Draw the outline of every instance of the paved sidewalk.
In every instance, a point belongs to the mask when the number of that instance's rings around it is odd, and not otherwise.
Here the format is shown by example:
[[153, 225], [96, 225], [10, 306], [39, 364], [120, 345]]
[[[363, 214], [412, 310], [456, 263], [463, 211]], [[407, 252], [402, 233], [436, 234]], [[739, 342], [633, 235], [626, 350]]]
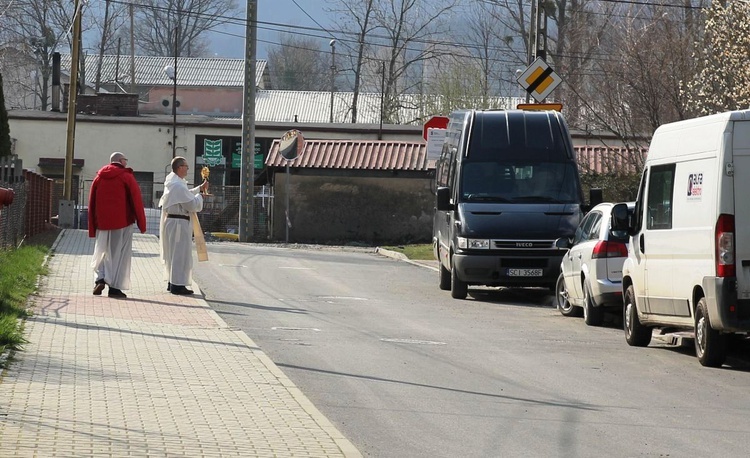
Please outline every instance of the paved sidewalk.
[[189, 297], [168, 294], [159, 257], [158, 239], [152, 235], [135, 235], [132, 286], [127, 299], [121, 300], [92, 295], [93, 279], [90, 265], [93, 242], [83, 230], [63, 230], [56, 243], [49, 264], [51, 274], [43, 279], [38, 296], [34, 297], [34, 315], [25, 322], [25, 335], [29, 342], [0, 378], [0, 457], [180, 456], [243, 457], [360, 457], [354, 446], [327, 420], [255, 344], [241, 331], [228, 327], [199, 294]]

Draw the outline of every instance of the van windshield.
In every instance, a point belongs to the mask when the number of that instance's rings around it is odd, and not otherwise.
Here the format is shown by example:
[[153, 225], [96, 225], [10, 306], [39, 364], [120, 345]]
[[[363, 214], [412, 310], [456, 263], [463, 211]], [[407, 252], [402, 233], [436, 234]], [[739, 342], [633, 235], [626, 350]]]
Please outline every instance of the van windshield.
[[520, 164], [514, 161], [514, 163], [502, 162], [464, 162], [463, 167], [460, 193], [462, 202], [503, 202], [526, 203], [578, 203], [580, 194], [575, 168], [575, 164], [568, 162], [539, 162]]

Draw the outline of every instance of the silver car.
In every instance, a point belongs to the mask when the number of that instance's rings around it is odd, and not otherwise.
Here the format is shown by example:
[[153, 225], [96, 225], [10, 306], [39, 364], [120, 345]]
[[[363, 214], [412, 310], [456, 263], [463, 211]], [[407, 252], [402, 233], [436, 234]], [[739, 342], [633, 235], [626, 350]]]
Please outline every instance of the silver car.
[[[581, 221], [572, 240], [565, 238], [557, 239], [556, 247], [569, 250], [561, 262], [561, 273], [556, 284], [556, 304], [563, 316], [583, 316], [587, 325], [599, 326], [604, 322], [605, 308], [616, 309], [621, 313], [623, 305], [622, 289], [621, 285], [623, 264], [628, 254], [628, 237], [626, 233], [618, 231], [611, 231], [611, 211], [614, 203], [603, 203], [594, 207]], [[628, 203], [628, 207], [632, 214], [634, 203]]]

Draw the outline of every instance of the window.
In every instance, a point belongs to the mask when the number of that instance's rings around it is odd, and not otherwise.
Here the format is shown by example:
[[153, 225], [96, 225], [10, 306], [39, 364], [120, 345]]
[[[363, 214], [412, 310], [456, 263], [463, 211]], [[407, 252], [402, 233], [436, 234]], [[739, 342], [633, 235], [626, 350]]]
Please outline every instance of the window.
[[643, 226], [643, 205], [645, 198], [645, 185], [647, 181], [647, 177], [649, 173], [649, 169], [645, 169], [641, 179], [641, 183], [640, 184], [634, 211], [634, 226], [635, 232], [640, 232]]
[[652, 167], [649, 180], [647, 204], [647, 229], [652, 229], [656, 230], [672, 228], [672, 214], [675, 164], [659, 166]]
[[579, 225], [577, 229], [574, 237], [573, 244], [575, 245], [584, 241], [588, 239], [593, 225], [601, 218], [601, 214], [597, 212], [592, 212], [587, 215], [582, 221]]
[[592, 225], [588, 235], [588, 240], [598, 240], [601, 229], [601, 225], [603, 220], [603, 215], [597, 211], [595, 214], [595, 220]]

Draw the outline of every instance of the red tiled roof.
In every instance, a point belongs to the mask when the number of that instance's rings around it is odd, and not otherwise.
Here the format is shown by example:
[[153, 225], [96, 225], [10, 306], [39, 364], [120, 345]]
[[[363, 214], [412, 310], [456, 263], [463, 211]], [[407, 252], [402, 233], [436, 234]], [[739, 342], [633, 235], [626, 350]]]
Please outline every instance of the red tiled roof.
[[647, 153], [647, 148], [610, 147], [600, 146], [585, 145], [583, 146], [574, 146], [575, 151], [579, 168], [582, 173], [622, 173], [631, 174], [640, 173]]
[[301, 154], [294, 160], [288, 161], [279, 154], [279, 140], [274, 140], [265, 164], [270, 167], [284, 167], [288, 164], [292, 168], [309, 168], [363, 170], [385, 170], [424, 171], [428, 170], [426, 147], [425, 142], [362, 140], [306, 140]]
[[[279, 154], [279, 140], [274, 140], [265, 164], [270, 167], [284, 167], [288, 164], [292, 168], [307, 168], [365, 170], [403, 170], [424, 171], [435, 168], [435, 160], [427, 161], [425, 142], [361, 140], [306, 140], [301, 154], [294, 160], [288, 161]], [[579, 167], [582, 173], [640, 173], [647, 152], [646, 148], [635, 149], [623, 147], [585, 146], [574, 146]]]

